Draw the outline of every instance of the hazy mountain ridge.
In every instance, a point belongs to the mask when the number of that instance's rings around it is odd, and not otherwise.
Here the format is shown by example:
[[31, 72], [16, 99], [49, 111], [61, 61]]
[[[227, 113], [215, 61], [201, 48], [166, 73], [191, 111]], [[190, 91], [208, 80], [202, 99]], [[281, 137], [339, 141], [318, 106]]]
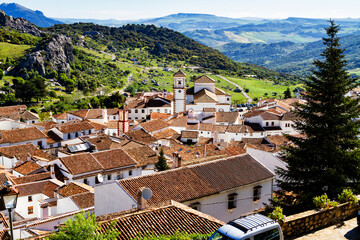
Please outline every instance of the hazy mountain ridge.
[[47, 18], [41, 11], [37, 10], [32, 10], [18, 4], [14, 3], [4, 3], [0, 4], [0, 10], [5, 11], [6, 14], [15, 18], [20, 18], [20, 17], [25, 19], [39, 27], [49, 27], [55, 24], [59, 24], [63, 22], [61, 22], [50, 18]]

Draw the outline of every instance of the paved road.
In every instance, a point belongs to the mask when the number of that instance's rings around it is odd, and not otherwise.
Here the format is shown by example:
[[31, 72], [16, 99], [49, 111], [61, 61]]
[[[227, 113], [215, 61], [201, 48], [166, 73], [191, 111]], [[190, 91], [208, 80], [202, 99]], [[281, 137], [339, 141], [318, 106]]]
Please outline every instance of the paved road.
[[328, 240], [340, 240], [344, 239], [353, 240], [360, 240], [360, 227], [357, 227], [357, 223], [356, 218], [354, 218], [344, 222], [341, 224], [328, 227], [306, 235], [304, 236], [293, 239], [294, 240], [323, 240], [321, 239]]
[[218, 75], [217, 76], [219, 77], [233, 85], [237, 87], [241, 90], [242, 94], [244, 95], [247, 100], [247, 104], [248, 102], [249, 104], [253, 101], [252, 100], [244, 90], [241, 86], [229, 80], [222, 76]]

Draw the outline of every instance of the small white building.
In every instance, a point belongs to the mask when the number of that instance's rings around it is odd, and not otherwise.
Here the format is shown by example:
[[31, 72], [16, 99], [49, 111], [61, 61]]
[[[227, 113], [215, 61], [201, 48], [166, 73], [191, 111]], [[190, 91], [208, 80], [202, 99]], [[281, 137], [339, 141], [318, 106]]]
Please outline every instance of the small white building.
[[182, 203], [202, 212], [210, 215], [223, 221], [228, 221], [259, 208], [263, 207], [263, 203], [269, 204], [269, 200], [272, 196], [272, 184], [274, 176], [270, 171], [248, 154], [247, 154], [179, 168], [162, 172], [139, 177], [126, 179], [102, 185], [95, 186], [95, 212], [98, 216], [102, 215], [135, 208], [138, 204], [137, 200], [140, 187], [144, 187], [152, 189], [152, 196], [147, 202], [149, 205], [158, 204], [171, 199]]
[[19, 145], [28, 143], [32, 143], [34, 145], [39, 147], [40, 148], [47, 148], [47, 145], [46, 140], [47, 136], [40, 130], [36, 127], [29, 127], [31, 128], [26, 128], [9, 130], [1, 131], [0, 134], [0, 147]]

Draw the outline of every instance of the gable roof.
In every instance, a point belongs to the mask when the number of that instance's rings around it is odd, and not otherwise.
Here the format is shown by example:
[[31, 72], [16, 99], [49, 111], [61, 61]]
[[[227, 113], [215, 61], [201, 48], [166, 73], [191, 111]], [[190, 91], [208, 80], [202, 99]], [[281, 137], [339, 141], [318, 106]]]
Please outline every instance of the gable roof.
[[189, 234], [197, 233], [198, 234], [210, 234], [220, 227], [226, 224], [217, 219], [174, 201], [168, 201], [165, 206], [149, 208], [148, 209], [127, 214], [124, 213], [116, 217], [110, 217], [115, 214], [105, 216], [101, 216], [101, 218], [107, 218], [107, 220], [101, 223], [101, 227], [100, 232], [103, 232], [110, 227], [111, 222], [115, 221], [116, 231], [121, 232], [117, 239], [134, 239], [138, 237], [147, 236], [152, 233], [156, 237], [162, 235], [173, 235], [178, 232], [186, 232]]
[[40, 165], [30, 160], [31, 161], [26, 161], [17, 166], [13, 168], [13, 170], [23, 175], [26, 175], [31, 173], [43, 167], [40, 166]]
[[64, 113], [56, 114], [52, 115], [52, 117], [58, 120], [67, 120], [67, 114], [65, 111]]
[[67, 197], [83, 193], [93, 193], [94, 191], [94, 189], [90, 186], [86, 184], [75, 182], [70, 182], [69, 184], [61, 186], [55, 190], [57, 193], [64, 197]]
[[281, 118], [281, 116], [277, 115], [276, 114], [265, 111], [265, 112], [260, 115], [261, 116], [263, 120], [280, 120]]
[[173, 76], [174, 77], [186, 77], [186, 75], [181, 69], [177, 71]]
[[122, 187], [133, 199], [137, 199], [138, 189], [142, 187], [150, 188], [154, 195], [147, 201], [151, 204], [157, 204], [172, 199], [176, 201], [183, 202], [219, 193], [223, 191], [240, 187], [273, 177], [274, 175], [268, 170], [249, 155], [246, 154], [195, 165], [175, 169], [149, 175], [119, 180], [118, 182]]
[[199, 135], [199, 132], [197, 131], [181, 131], [181, 138], [197, 139]]
[[30, 155], [31, 156], [40, 157], [40, 158], [49, 160], [49, 161], [57, 159], [51, 155], [48, 154], [35, 147], [32, 143], [28, 143], [26, 144], [16, 145], [12, 146], [0, 147], [0, 155], [12, 158], [12, 157], [16, 157], [18, 160], [22, 161], [26, 161]]
[[158, 161], [158, 157], [155, 151], [154, 151], [147, 145], [142, 145], [144, 146], [130, 148], [128, 149], [124, 149], [126, 153], [127, 153], [137, 162], [137, 166], [144, 166], [153, 164], [157, 162]]
[[216, 103], [218, 102], [216, 94], [215, 94], [211, 92], [206, 89], [203, 89], [201, 90], [195, 94], [194, 95], [194, 102], [197, 103]]
[[96, 146], [96, 148], [99, 152], [100, 151], [106, 150], [118, 147], [120, 147], [120, 145], [119, 143], [112, 140], [108, 135], [104, 134], [97, 134], [99, 135], [89, 137], [87, 136], [83, 137], [85, 136], [79, 137], [85, 141], [89, 142], [92, 145]]
[[215, 114], [216, 122], [220, 122], [235, 123], [236, 121], [239, 117], [239, 112], [216, 112]]
[[72, 121], [70, 122], [64, 123], [58, 126], [57, 128], [63, 133], [69, 133], [81, 131], [93, 129], [95, 128], [87, 121]]
[[[138, 141], [142, 143], [152, 143], [156, 141], [157, 139], [146, 132], [142, 129], [137, 129], [139, 130], [132, 130], [124, 134], [128, 137], [133, 140]], [[149, 126], [148, 130], [150, 128]]]
[[140, 124], [140, 125], [145, 131], [149, 133], [152, 132], [167, 128], [169, 127], [169, 125], [168, 123], [163, 121], [164, 120], [156, 119], [154, 120], [148, 121]]
[[157, 139], [173, 138], [171, 137], [175, 136], [173, 135], [178, 133], [174, 130], [170, 128], [163, 130], [154, 134], [153, 137]]
[[75, 203], [79, 208], [84, 209], [91, 207], [94, 207], [94, 193], [88, 192], [84, 193], [82, 193], [80, 194], [74, 195], [70, 197]]
[[27, 128], [8, 130], [0, 131], [1, 136], [0, 137], [0, 143], [12, 143], [23, 142], [40, 139], [46, 138], [46, 135], [36, 127], [29, 127], [31, 128]]
[[77, 154], [64, 157], [60, 158], [60, 160], [70, 172], [70, 173], [74, 175], [79, 174], [97, 171], [101, 171], [103, 169], [99, 162], [89, 153], [79, 153], [81, 154]]
[[289, 121], [298, 120], [299, 118], [295, 113], [291, 112], [289, 112], [285, 113], [282, 117], [281, 120], [285, 121]]
[[202, 75], [202, 76], [194, 80], [194, 83], [216, 83], [214, 82], [216, 81], [211, 78], [205, 75]]
[[56, 180], [52, 179], [51, 180], [47, 180], [30, 183], [28, 183], [16, 185], [16, 187], [19, 191], [19, 196], [25, 196], [37, 194], [41, 193], [49, 197], [49, 198], [53, 198], [54, 196], [54, 190], [58, 188], [58, 187], [62, 185], [62, 183]]
[[103, 166], [104, 170], [107, 170], [117, 168], [121, 168], [130, 166], [135, 165], [138, 163], [128, 155], [124, 150], [120, 149], [114, 149], [112, 150], [102, 151], [100, 152], [92, 153], [92, 156]]
[[23, 184], [28, 183], [45, 180], [47, 179], [51, 179], [51, 173], [49, 172], [42, 172], [44, 173], [40, 173], [23, 176], [22, 177], [12, 178], [13, 182], [16, 184]]

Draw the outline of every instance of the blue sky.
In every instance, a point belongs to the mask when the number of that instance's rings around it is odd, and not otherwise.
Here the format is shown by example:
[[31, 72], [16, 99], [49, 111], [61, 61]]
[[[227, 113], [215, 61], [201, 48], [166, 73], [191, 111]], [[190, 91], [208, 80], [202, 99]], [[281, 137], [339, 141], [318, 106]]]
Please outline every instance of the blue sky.
[[177, 1], [171, 0], [75, 0], [12, 0], [7, 2], [15, 2], [31, 9], [43, 11], [47, 17], [70, 18], [84, 18], [107, 19], [111, 18], [121, 20], [159, 17], [180, 12], [185, 13], [203, 13], [214, 14], [218, 16], [231, 17], [235, 18], [246, 17], [276, 18], [299, 17], [328, 18], [344, 18], [349, 17], [356, 18], [360, 18], [360, 0], [354, 0], [272, 0], [179, 0]]

